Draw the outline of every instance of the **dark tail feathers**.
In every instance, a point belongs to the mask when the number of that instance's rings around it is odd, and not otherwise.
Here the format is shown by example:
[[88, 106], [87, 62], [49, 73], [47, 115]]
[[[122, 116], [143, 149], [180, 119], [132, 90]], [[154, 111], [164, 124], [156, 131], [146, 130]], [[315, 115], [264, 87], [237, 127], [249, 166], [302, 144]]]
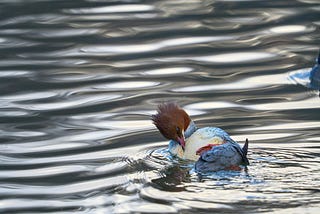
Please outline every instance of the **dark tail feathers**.
[[248, 148], [248, 146], [249, 142], [247, 138], [246, 141], [242, 149], [245, 156], [247, 156]]

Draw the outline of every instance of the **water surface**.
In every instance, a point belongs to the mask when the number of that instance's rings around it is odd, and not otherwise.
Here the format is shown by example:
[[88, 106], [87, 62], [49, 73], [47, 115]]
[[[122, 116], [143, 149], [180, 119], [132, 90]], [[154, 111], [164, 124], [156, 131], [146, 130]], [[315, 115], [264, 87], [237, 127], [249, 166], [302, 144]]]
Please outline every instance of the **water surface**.
[[[0, 199], [0, 212], [5, 213], [198, 213], [220, 212], [229, 213], [318, 213], [320, 209], [319, 177], [320, 149], [320, 100], [318, 91], [306, 88], [304, 82], [290, 78], [290, 74], [311, 69], [319, 49], [319, 17], [320, 5], [317, 0], [273, 1], [194, 0], [180, 1], [160, 0], [156, 1], [130, 0], [126, 1], [82, 0], [75, 1], [27, 0], [7, 0], [0, 3]], [[236, 140], [242, 144], [247, 137], [250, 141], [249, 159], [251, 164], [245, 172], [219, 172], [204, 176], [197, 175], [192, 168], [192, 163], [173, 159], [166, 152], [167, 141], [158, 132], [149, 119], [159, 103], [175, 100], [188, 112], [199, 127], [216, 126], [223, 128]]]

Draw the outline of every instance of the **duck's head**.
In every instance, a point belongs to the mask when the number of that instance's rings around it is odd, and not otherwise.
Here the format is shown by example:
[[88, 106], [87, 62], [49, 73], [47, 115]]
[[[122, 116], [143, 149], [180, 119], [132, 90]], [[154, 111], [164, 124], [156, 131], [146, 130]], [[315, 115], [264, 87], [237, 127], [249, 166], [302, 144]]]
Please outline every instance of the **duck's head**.
[[159, 130], [162, 135], [166, 138], [170, 140], [173, 140], [179, 143], [184, 150], [185, 146], [185, 137], [184, 133], [185, 131], [188, 127], [191, 121], [191, 120], [188, 114], [181, 108], [176, 104], [174, 103], [166, 103], [158, 106], [158, 110], [156, 115], [152, 115], [152, 120], [154, 124]]

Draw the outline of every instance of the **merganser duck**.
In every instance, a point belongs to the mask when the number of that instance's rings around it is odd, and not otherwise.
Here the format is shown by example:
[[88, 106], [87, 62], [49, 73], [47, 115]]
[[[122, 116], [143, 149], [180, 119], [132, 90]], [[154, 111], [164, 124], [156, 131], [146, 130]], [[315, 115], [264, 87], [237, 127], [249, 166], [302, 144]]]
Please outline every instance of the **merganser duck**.
[[247, 140], [243, 148], [236, 142], [222, 129], [214, 127], [197, 128], [195, 124], [187, 113], [175, 103], [168, 103], [164, 104], [159, 104], [157, 114], [152, 115], [152, 121], [164, 137], [170, 140], [168, 149], [171, 154], [183, 159], [197, 161], [195, 165], [195, 169], [202, 172], [211, 171], [215, 171], [225, 169], [239, 169], [239, 165], [249, 165], [249, 162], [246, 156], [248, 148], [248, 142]]
[[310, 73], [310, 84], [312, 88], [319, 89], [320, 91], [320, 50], [319, 53], [318, 57], [316, 61], [316, 64], [312, 69]]

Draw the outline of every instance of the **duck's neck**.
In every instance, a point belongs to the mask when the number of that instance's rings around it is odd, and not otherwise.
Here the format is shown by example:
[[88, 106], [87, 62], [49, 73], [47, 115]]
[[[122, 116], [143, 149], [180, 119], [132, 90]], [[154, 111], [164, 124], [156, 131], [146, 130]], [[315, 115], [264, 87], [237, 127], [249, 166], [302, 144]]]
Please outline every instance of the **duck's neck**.
[[[172, 139], [169, 143], [169, 147], [168, 148], [171, 154], [172, 154], [179, 157], [180, 158], [184, 158], [184, 151], [178, 142], [177, 142], [173, 140]], [[197, 129], [197, 128], [194, 122], [192, 120], [187, 128], [184, 133], [186, 139], [190, 137]]]
[[190, 137], [197, 129], [197, 128], [194, 122], [191, 120], [189, 125], [187, 129], [185, 130], [184, 135], [186, 139]]

